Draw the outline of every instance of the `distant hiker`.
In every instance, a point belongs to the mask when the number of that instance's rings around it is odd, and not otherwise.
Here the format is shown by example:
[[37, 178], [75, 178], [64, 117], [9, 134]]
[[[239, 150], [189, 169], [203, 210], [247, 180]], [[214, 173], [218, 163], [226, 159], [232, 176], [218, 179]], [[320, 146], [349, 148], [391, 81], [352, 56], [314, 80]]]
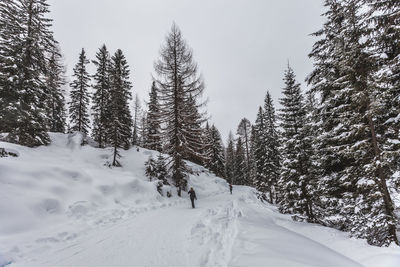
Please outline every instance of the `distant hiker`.
[[196, 194], [193, 188], [194, 187], [191, 187], [188, 193], [190, 196], [191, 201], [192, 205], [192, 208], [195, 208], [194, 200], [196, 199], [197, 200]]
[[230, 194], [232, 194], [232, 184], [229, 184]]

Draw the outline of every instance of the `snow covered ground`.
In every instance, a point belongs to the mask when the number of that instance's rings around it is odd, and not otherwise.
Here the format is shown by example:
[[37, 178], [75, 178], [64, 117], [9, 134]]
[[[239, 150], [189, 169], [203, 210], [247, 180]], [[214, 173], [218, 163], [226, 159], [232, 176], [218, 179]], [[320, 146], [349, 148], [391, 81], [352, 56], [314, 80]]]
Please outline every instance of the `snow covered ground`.
[[89, 266], [169, 266], [173, 267], [200, 266], [253, 266], [383, 266], [400, 266], [400, 247], [379, 248], [367, 245], [364, 240], [350, 239], [346, 233], [312, 224], [293, 222], [290, 216], [279, 214], [274, 206], [261, 203], [256, 199], [253, 188], [234, 186], [233, 195], [229, 195], [227, 183], [195, 165], [196, 173], [190, 176], [190, 185], [195, 188], [198, 198], [196, 209], [191, 209], [187, 196], [170, 198], [162, 197], [157, 193], [155, 184], [147, 181], [144, 175], [144, 163], [152, 152], [145, 149], [124, 151], [122, 163], [125, 167], [111, 169], [103, 165], [111, 154], [107, 150], [79, 146], [79, 136], [71, 137], [61, 134], [52, 134], [53, 145], [33, 149], [0, 142], [0, 146], [19, 153], [19, 157], [0, 158], [0, 266]]

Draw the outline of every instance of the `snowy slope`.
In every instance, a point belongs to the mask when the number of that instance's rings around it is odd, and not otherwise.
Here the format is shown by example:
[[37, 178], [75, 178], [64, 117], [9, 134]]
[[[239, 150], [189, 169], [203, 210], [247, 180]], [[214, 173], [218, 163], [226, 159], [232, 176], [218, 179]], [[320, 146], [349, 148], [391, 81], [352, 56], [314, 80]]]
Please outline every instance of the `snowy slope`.
[[193, 165], [197, 173], [192, 175], [189, 182], [195, 189], [198, 195], [197, 208], [192, 210], [186, 195], [182, 198], [175, 197], [169, 198], [162, 197], [156, 192], [155, 184], [147, 181], [144, 175], [144, 162], [152, 152], [145, 149], [124, 151], [122, 163], [125, 167], [111, 169], [103, 165], [110, 154], [106, 149], [97, 149], [89, 146], [79, 147], [79, 136], [71, 137], [61, 134], [52, 134], [52, 145], [33, 149], [0, 142], [0, 147], [19, 152], [19, 157], [0, 158], [0, 215], [0, 266], [9, 263], [14, 266], [218, 266], [400, 266], [400, 252], [398, 247], [383, 248], [371, 247], [362, 240], [349, 239], [345, 233], [316, 225], [294, 222], [288, 216], [279, 214], [274, 206], [261, 203], [255, 198], [253, 189], [246, 187], [234, 187], [234, 194], [230, 196], [225, 181], [205, 172], [203, 168]]

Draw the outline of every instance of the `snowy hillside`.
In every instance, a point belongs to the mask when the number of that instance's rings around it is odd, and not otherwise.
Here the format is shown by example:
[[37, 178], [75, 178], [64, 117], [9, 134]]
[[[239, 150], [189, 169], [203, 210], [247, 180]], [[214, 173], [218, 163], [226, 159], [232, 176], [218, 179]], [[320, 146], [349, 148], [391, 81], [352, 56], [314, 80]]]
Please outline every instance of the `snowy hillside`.
[[253, 189], [246, 187], [234, 187], [233, 195], [229, 194], [226, 182], [214, 176], [201, 167], [191, 165], [197, 171], [190, 176], [189, 183], [196, 191], [198, 199], [196, 209], [192, 210], [185, 192], [182, 198], [177, 197], [172, 188], [173, 198], [161, 197], [157, 192], [155, 183], [148, 182], [144, 174], [144, 163], [153, 152], [146, 149], [122, 151], [122, 168], [109, 168], [104, 165], [110, 155], [109, 151], [88, 146], [81, 147], [79, 136], [72, 137], [62, 134], [51, 134], [52, 145], [33, 149], [0, 141], [0, 146], [19, 155], [0, 159], [0, 266], [150, 266], [292, 266], [400, 266], [400, 252], [398, 247], [380, 248], [367, 245], [365, 241], [347, 238], [347, 234], [332, 229], [310, 224], [293, 222], [289, 216], [279, 214], [276, 207], [258, 202]]

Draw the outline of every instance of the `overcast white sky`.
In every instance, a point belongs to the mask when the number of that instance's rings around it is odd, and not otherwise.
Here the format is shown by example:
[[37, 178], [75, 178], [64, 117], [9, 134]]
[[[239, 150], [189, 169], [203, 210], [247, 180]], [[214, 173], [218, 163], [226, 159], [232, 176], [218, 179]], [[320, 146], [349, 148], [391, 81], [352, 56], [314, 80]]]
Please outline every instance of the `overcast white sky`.
[[194, 52], [194, 57], [205, 80], [206, 85], [205, 96], [209, 97], [208, 110], [212, 121], [222, 133], [225, 142], [229, 129], [235, 131], [240, 119], [246, 117], [254, 123], [259, 104], [260, 106], [268, 89], [273, 96], [276, 106], [281, 93], [283, 72], [289, 60], [303, 89], [305, 88], [304, 78], [312, 70], [312, 63], [307, 56], [315, 40], [309, 34], [321, 28], [323, 20], [320, 16], [323, 12], [322, 0], [152, 0], [49, 0], [55, 35], [60, 44], [70, 76], [82, 46], [86, 49], [89, 58], [92, 59], [100, 46], [105, 43], [112, 53], [119, 47], [123, 50], [130, 66], [134, 93], [138, 93], [141, 98], [147, 100], [153, 71], [153, 64], [159, 54], [159, 49], [174, 20], [179, 26], [185, 39]]

